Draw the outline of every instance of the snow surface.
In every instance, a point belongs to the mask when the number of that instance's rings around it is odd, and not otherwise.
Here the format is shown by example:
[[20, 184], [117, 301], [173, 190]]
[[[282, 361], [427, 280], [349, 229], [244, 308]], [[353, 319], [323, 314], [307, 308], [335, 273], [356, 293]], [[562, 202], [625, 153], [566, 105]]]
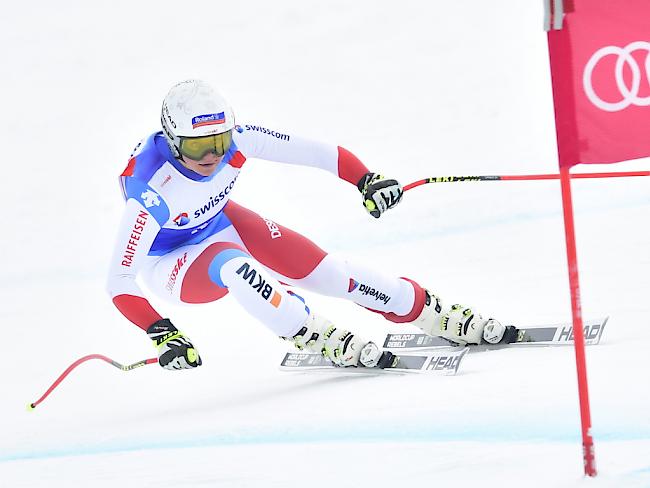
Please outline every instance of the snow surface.
[[[552, 99], [540, 0], [424, 2], [414, 0], [190, 2], [97, 2], [36, 0], [5, 5], [0, 21], [3, 157], [4, 182], [0, 202], [9, 221], [2, 236], [3, 278], [0, 284], [3, 333], [0, 417], [0, 487], [112, 487], [383, 486], [385, 481], [400, 486], [650, 487], [650, 369], [648, 365], [650, 264], [650, 179], [579, 180], [573, 184], [584, 317], [611, 316], [602, 345], [588, 348], [587, 356], [598, 478], [583, 478], [575, 366], [572, 348], [514, 350], [469, 354], [458, 376], [331, 376], [283, 373], [276, 368], [287, 347], [228, 299], [206, 306], [172, 307], [152, 301], [195, 341], [205, 362], [197, 371], [168, 373], [154, 365], [124, 373], [99, 361], [83, 364], [33, 413], [25, 410], [74, 359], [96, 351], [126, 364], [155, 355], [146, 337], [115, 310], [104, 292], [104, 277], [122, 204], [117, 179], [135, 142], [157, 127], [161, 97], [179, 80], [197, 76], [215, 84], [229, 97], [240, 119], [342, 145], [354, 151], [371, 168], [406, 182], [433, 175], [541, 173], [557, 171]], [[559, 182], [548, 181], [427, 185], [407, 193], [403, 205], [376, 222], [364, 213], [357, 190], [311, 169], [250, 161], [239, 178], [235, 200], [311, 238], [328, 250], [419, 281], [449, 301], [466, 302], [506, 322], [529, 324], [570, 320], [570, 309]], [[378, 340], [386, 331], [400, 329], [352, 304], [305, 293], [313, 308]], [[649, 160], [604, 167], [579, 168], [575, 171], [649, 169]], [[242, 351], [255, 358], [236, 365]]]

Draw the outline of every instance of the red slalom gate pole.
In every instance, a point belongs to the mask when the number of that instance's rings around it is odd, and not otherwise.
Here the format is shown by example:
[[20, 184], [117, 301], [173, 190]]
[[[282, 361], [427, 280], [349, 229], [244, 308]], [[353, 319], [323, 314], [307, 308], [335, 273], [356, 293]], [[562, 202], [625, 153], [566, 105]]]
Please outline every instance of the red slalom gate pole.
[[[561, 174], [532, 174], [530, 175], [492, 175], [470, 176], [460, 176], [432, 177], [419, 180], [404, 186], [404, 191], [426, 184], [433, 183], [448, 183], [470, 181], [515, 181], [538, 180], [553, 180], [560, 179]], [[650, 171], [629, 171], [625, 172], [610, 172], [588, 173], [579, 173], [570, 175], [570, 179], [581, 179], [600, 178], [623, 177], [631, 177], [650, 176]]]
[[404, 186], [404, 191], [429, 183], [447, 183], [469, 181], [506, 181], [529, 180], [553, 180], [560, 179], [563, 205], [568, 268], [569, 274], [576, 366], [578, 383], [584, 468], [585, 475], [595, 477], [597, 473], [595, 462], [594, 442], [591, 434], [591, 421], [586, 364], [585, 343], [581, 304], [574, 221], [571, 188], [571, 179], [645, 176], [650, 176], [650, 171], [611, 172], [599, 173], [583, 173], [571, 174], [568, 168], [562, 166], [559, 174], [513, 175], [457, 176], [439, 177], [433, 177], [419, 180]]
[[74, 362], [59, 376], [39, 399], [27, 406], [28, 410], [32, 410], [39, 404], [45, 400], [56, 387], [68, 376], [71, 371], [84, 362], [94, 359], [100, 359], [123, 371], [128, 371], [145, 365], [157, 363], [159, 359], [153, 358], [145, 359], [129, 365], [123, 365], [101, 354], [91, 354], [78, 359]]
[[571, 188], [571, 175], [568, 167], [561, 167], [560, 171], [566, 242], [567, 256], [571, 297], [575, 354], [578, 382], [583, 450], [584, 470], [586, 475], [591, 477], [596, 476], [595, 456], [593, 439], [591, 435], [591, 423], [586, 364], [585, 345], [580, 293], [574, 221]]

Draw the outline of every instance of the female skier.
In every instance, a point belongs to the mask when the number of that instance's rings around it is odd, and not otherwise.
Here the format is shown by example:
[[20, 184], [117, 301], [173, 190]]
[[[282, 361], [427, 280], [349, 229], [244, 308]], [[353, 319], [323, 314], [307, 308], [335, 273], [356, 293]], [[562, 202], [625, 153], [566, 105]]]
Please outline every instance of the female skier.
[[162, 103], [161, 130], [150, 135], [137, 146], [120, 178], [126, 203], [110, 265], [108, 288], [114, 304], [125, 317], [145, 331], [158, 349], [159, 364], [165, 369], [186, 369], [201, 366], [202, 360], [190, 340], [154, 309], [134, 280], [139, 274], [154, 293], [173, 302], [200, 303], [212, 302], [230, 293], [247, 311], [281, 337], [292, 342], [299, 348], [322, 353], [338, 366], [386, 367], [393, 357], [353, 331], [336, 326], [317, 311], [311, 309], [299, 295], [287, 289], [286, 285], [350, 300], [395, 322], [414, 324], [428, 334], [442, 336], [458, 343], [501, 342], [506, 329], [495, 319], [484, 319], [469, 307], [458, 305], [445, 307], [439, 298], [410, 279], [387, 276], [374, 269], [351, 263], [330, 254], [296, 232], [260, 216], [228, 199], [247, 157], [310, 166], [330, 172], [359, 189], [365, 209], [376, 219], [400, 202], [403, 192], [400, 183], [372, 172], [348, 150], [251, 124], [236, 125], [232, 109], [220, 94], [203, 81], [189, 80], [173, 86]]

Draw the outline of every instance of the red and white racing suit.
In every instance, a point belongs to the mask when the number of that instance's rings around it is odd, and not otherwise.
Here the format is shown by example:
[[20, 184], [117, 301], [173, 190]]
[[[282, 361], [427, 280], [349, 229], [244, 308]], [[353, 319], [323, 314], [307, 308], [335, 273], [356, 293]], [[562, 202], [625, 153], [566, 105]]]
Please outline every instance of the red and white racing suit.
[[271, 220], [262, 217], [230, 200], [229, 195], [247, 158], [254, 158], [310, 166], [330, 172], [355, 185], [368, 170], [352, 153], [340, 147], [323, 144], [253, 125], [242, 125], [235, 128], [231, 147], [214, 173], [206, 178], [190, 170], [174, 158], [161, 132], [153, 134], [139, 144], [121, 176], [122, 187], [126, 203], [110, 265], [108, 289], [114, 303], [124, 316], [144, 330], [162, 317], [151, 305], [136, 282], [136, 276], [141, 276], [148, 288], [161, 297], [174, 302], [205, 303], [219, 299], [229, 292], [250, 313], [280, 336], [291, 337], [300, 330], [310, 310], [302, 298], [287, 289], [287, 284], [325, 295], [347, 299], [379, 313], [396, 322], [408, 322], [417, 318], [424, 306], [425, 294], [423, 289], [411, 280], [384, 275], [374, 269], [352, 263], [327, 253], [305, 237]]

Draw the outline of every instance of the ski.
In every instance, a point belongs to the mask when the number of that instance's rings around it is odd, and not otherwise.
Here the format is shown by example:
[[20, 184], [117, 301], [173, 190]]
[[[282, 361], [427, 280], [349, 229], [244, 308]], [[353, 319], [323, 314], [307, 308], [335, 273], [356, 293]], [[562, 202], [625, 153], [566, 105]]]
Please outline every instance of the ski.
[[382, 369], [376, 368], [354, 367], [346, 368], [338, 367], [319, 353], [287, 352], [280, 365], [281, 371], [312, 371], [331, 372], [347, 374], [373, 374], [396, 373], [436, 373], [446, 375], [455, 375], [458, 371], [462, 360], [468, 352], [468, 348], [456, 348], [443, 351], [433, 351], [413, 353], [397, 353], [397, 360], [392, 366]]
[[[516, 341], [506, 344], [493, 344], [470, 345], [471, 350], [487, 350], [523, 346], [552, 346], [573, 344], [574, 340], [573, 333], [573, 325], [565, 322], [560, 324], [532, 326], [518, 329]], [[421, 333], [412, 334], [394, 333], [388, 333], [383, 344], [384, 349], [393, 350], [410, 350], [457, 347], [458, 345], [446, 339]], [[594, 345], [600, 342], [608, 317], [584, 322], [584, 328], [585, 344]]]

